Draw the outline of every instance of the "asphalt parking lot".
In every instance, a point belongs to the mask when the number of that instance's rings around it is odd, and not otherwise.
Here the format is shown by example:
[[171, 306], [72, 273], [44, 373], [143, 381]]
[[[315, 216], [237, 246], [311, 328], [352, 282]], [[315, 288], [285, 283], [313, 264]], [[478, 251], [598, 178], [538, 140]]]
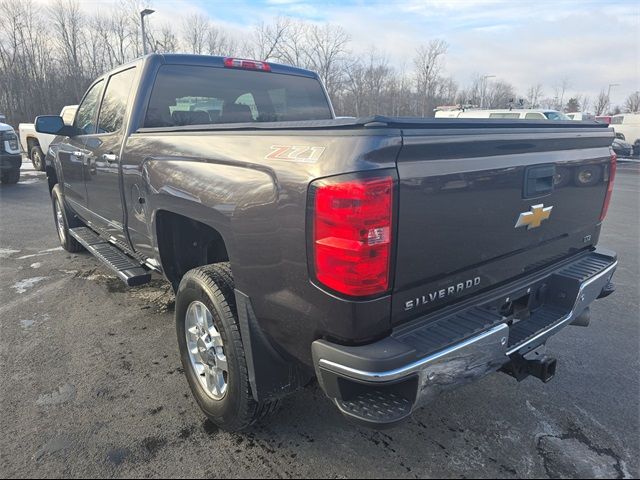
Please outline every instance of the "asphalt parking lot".
[[172, 296], [169, 286], [159, 278], [146, 286], [128, 290], [89, 254], [69, 254], [58, 247], [44, 174], [26, 169], [20, 184], [0, 188], [0, 477], [151, 477], [463, 477], [597, 477], [628, 478], [640, 476], [640, 324], [639, 315], [640, 164], [620, 164], [610, 215], [605, 223], [600, 243], [617, 251], [621, 260], [616, 275], [617, 293], [595, 304], [590, 328], [569, 327], [549, 341], [549, 351], [558, 356], [558, 376], [547, 386], [532, 378], [520, 384], [500, 373], [448, 394], [416, 413], [411, 421], [395, 429], [378, 432], [355, 427], [345, 421], [314, 386], [285, 401], [278, 413], [246, 432], [231, 435], [206, 422], [192, 398], [180, 367], [172, 311]]

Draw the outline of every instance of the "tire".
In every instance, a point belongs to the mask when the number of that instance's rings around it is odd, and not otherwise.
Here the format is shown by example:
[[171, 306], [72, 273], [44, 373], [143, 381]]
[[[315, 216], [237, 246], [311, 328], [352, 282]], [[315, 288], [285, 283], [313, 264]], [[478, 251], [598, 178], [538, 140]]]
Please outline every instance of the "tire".
[[84, 247], [69, 233], [69, 229], [83, 226], [82, 222], [74, 215], [70, 213], [65, 204], [60, 185], [56, 184], [53, 188], [52, 193], [52, 204], [55, 224], [61, 246], [68, 252], [75, 253], [84, 250]]
[[[175, 309], [176, 328], [181, 360], [191, 391], [204, 414], [215, 424], [226, 431], [238, 431], [251, 425], [274, 410], [277, 402], [258, 403], [254, 400], [251, 391], [245, 353], [239, 330], [234, 291], [233, 277], [228, 263], [219, 263], [192, 269], [184, 275], [177, 290]], [[206, 307], [210, 315], [207, 329], [197, 329], [192, 322], [194, 312], [207, 313], [202, 310], [202, 306]], [[216, 378], [219, 373], [223, 379], [225, 386], [214, 391], [208, 387], [207, 379]], [[197, 354], [190, 354], [189, 346], [196, 337], [199, 343], [195, 350]], [[216, 345], [207, 350], [205, 344]], [[202, 352], [212, 352], [207, 356]], [[227, 370], [220, 374], [225, 366]], [[219, 364], [221, 358], [226, 360]]]
[[0, 173], [0, 183], [5, 184], [15, 184], [19, 182], [20, 176], [20, 168], [11, 168], [13, 169], [3, 170]]
[[31, 148], [30, 155], [31, 161], [35, 170], [40, 171], [45, 171], [45, 156], [41, 149], [37, 144]]

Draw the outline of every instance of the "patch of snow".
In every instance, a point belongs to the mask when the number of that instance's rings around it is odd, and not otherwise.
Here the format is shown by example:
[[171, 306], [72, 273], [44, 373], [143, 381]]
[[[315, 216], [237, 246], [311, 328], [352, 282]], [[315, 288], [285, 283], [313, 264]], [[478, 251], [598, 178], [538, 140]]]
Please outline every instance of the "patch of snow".
[[36, 402], [37, 405], [42, 406], [57, 405], [71, 401], [75, 399], [76, 393], [76, 387], [68, 383], [61, 386], [56, 390], [50, 393], [40, 395]]
[[21, 322], [20, 323], [23, 328], [27, 329], [32, 326], [33, 326], [35, 322], [34, 320], [24, 319], [19, 321]]
[[17, 258], [20, 259], [24, 259], [31, 258], [39, 256], [47, 255], [55, 251], [63, 250], [64, 249], [60, 246], [58, 247], [52, 248], [44, 250], [39, 251], [39, 252], [34, 254], [26, 255]]
[[21, 250], [8, 249], [4, 248], [0, 248], [0, 258], [6, 258], [10, 256], [15, 253], [19, 253], [20, 251]]
[[36, 283], [40, 282], [47, 277], [34, 277], [26, 279], [17, 282], [12, 286], [16, 291], [16, 292], [20, 294], [25, 293], [27, 289], [32, 288]]
[[32, 264], [31, 263], [30, 267], [36, 269], [41, 267], [42, 265], [42, 263], [38, 262], [36, 262]]

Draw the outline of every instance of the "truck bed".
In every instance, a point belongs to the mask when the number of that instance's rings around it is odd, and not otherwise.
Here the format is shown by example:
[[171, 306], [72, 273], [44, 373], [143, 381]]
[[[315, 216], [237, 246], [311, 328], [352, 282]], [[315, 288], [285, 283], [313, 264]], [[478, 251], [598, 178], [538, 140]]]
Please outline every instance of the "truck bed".
[[[356, 342], [379, 336], [400, 323], [415, 320], [435, 310], [595, 246], [600, 228], [599, 218], [606, 190], [612, 131], [595, 122], [534, 121], [479, 119], [424, 119], [375, 116], [316, 121], [140, 128], [128, 138], [126, 148], [134, 165], [123, 165], [129, 172], [145, 158], [153, 191], [188, 193], [216, 211], [220, 203], [233, 211], [234, 254], [239, 255], [237, 281], [263, 314], [295, 327], [301, 315], [308, 317], [310, 334]], [[392, 290], [389, 295], [362, 303], [354, 314], [349, 303], [326, 294], [321, 285], [308, 279], [307, 232], [308, 186], [317, 178], [367, 170], [389, 170], [398, 179], [398, 205], [392, 269]], [[542, 165], [550, 166], [555, 174], [551, 190], [540, 195], [523, 199], [523, 181], [527, 170]], [[307, 145], [326, 149], [318, 162], [267, 159], [272, 147], [279, 145]], [[550, 219], [536, 229], [514, 228], [519, 215], [538, 204], [555, 207]], [[289, 340], [286, 327], [273, 333], [301, 357], [308, 355], [303, 342]], [[129, 227], [137, 244], [149, 243], [140, 233], [147, 225], [136, 222], [134, 210], [129, 210]], [[588, 166], [598, 177], [587, 186], [577, 186], [573, 179], [577, 171]], [[235, 205], [220, 192], [234, 192], [245, 199]], [[343, 322], [325, 322], [324, 315], [351, 318]], [[125, 192], [136, 181], [136, 175], [126, 175]], [[148, 156], [147, 147], [154, 144], [154, 155]], [[256, 194], [247, 192], [248, 183]]]

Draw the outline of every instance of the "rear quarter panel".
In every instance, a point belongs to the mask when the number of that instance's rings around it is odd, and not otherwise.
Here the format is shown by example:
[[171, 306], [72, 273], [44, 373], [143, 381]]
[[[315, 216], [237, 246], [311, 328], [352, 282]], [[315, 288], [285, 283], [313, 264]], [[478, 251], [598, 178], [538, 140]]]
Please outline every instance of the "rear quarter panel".
[[[394, 168], [401, 143], [399, 130], [377, 130], [338, 131], [214, 132], [135, 133], [128, 138], [123, 159], [123, 188], [130, 231], [135, 247], [139, 252], [160, 260], [156, 242], [154, 218], [159, 211], [166, 210], [195, 219], [217, 230], [225, 241], [237, 289], [249, 296], [264, 332], [290, 354], [307, 364], [311, 363], [309, 343], [322, 336], [353, 341], [359, 340], [363, 332], [374, 338], [390, 331], [391, 297], [362, 302], [348, 302], [328, 294], [312, 283], [309, 276], [306, 249], [306, 206], [309, 183], [318, 178], [357, 171]], [[282, 147], [313, 147], [322, 151], [315, 159], [279, 158], [273, 152], [284, 151]], [[142, 209], [136, 199], [141, 194], [147, 199]]]

